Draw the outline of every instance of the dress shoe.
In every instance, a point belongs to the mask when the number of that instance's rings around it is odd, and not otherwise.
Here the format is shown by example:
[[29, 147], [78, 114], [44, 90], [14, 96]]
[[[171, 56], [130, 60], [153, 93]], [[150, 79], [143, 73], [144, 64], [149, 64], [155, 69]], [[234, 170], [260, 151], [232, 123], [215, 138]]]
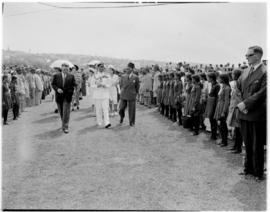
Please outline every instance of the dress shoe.
[[250, 174], [251, 173], [245, 172], [247, 171], [243, 171], [239, 173], [239, 175], [243, 175], [246, 176]]
[[10, 125], [6, 122], [2, 123], [5, 125]]
[[255, 179], [257, 182], [260, 182], [264, 180], [264, 176], [256, 176]]
[[130, 126], [133, 127], [134, 125], [134, 123], [130, 123]]
[[77, 106], [77, 110], [79, 110], [79, 106]]
[[69, 133], [69, 130], [68, 129], [64, 129], [64, 133], [67, 133], [65, 134]]
[[124, 123], [123, 122], [123, 118], [121, 116], [120, 120], [120, 124]]
[[72, 108], [72, 111], [74, 111], [74, 108]]
[[110, 125], [112, 124], [108, 124], [104, 127], [107, 129], [112, 126]]

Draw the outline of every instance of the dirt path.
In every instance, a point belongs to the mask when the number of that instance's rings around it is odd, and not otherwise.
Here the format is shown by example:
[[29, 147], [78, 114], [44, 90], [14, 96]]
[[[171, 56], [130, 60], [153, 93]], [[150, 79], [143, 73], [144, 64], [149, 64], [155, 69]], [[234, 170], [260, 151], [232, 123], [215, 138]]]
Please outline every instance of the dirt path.
[[127, 118], [123, 126], [117, 126], [120, 117], [116, 117], [111, 120], [113, 127], [109, 129], [97, 129], [93, 115], [89, 111], [86, 98], [81, 103], [81, 109], [71, 113], [70, 134], [63, 134], [60, 128], [60, 121], [57, 114], [53, 113], [54, 103], [47, 101], [38, 107], [28, 108], [19, 120], [3, 127], [3, 161], [2, 165], [3, 171], [3, 200], [2, 204], [4, 209], [115, 209], [178, 210], [266, 210], [266, 181], [259, 183], [251, 179], [246, 179], [238, 175], [242, 168], [242, 155], [235, 155], [209, 141], [207, 135], [201, 134], [197, 137], [191, 136], [189, 131], [177, 126], [172, 126], [171, 122], [163, 118], [153, 109], [147, 109], [141, 106], [137, 107], [137, 118], [135, 127], [130, 129]]

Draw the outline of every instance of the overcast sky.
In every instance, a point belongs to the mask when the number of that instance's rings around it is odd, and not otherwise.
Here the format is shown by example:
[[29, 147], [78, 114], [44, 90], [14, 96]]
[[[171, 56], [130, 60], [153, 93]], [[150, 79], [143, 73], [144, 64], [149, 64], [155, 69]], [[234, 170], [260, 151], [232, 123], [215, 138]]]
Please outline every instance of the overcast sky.
[[[236, 63], [245, 61], [246, 48], [252, 45], [261, 45], [266, 51], [266, 3], [260, 3], [184, 4], [174, 4], [150, 7], [111, 9], [57, 9], [36, 3], [6, 3], [3, 18], [3, 48], [5, 49], [29, 51], [36, 53], [62, 53], [85, 54], [134, 59], [150, 59], [166, 61], [183, 61], [209, 63]], [[97, 6], [93, 4], [81, 3], [49, 3], [53, 5], [68, 6]], [[105, 4], [99, 6], [117, 6]]]

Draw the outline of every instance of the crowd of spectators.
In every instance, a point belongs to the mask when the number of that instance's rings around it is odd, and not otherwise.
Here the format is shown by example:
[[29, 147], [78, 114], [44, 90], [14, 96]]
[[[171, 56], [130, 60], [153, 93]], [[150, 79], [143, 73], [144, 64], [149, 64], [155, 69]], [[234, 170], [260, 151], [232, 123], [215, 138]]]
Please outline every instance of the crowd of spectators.
[[19, 66], [18, 65], [12, 66], [3, 65], [2, 70], [2, 110], [3, 124], [8, 126], [8, 114], [10, 109], [12, 109], [13, 115], [13, 120], [17, 120], [25, 110], [26, 107], [38, 106], [42, 101], [51, 91], [51, 73], [47, 71], [39, 69], [40, 68]]
[[266, 146], [266, 76], [267, 60], [261, 60], [263, 53], [262, 48], [255, 46], [248, 49], [250, 53], [246, 55], [249, 65], [245, 62], [236, 66], [228, 64], [212, 65], [197, 65], [193, 66], [186, 63], [178, 63], [175, 67], [169, 62], [164, 69], [154, 64], [152, 67], [144, 67], [139, 71], [140, 85], [140, 90], [137, 102], [150, 108], [156, 106], [161, 114], [173, 122], [190, 130], [195, 137], [202, 131], [207, 131], [211, 133], [210, 139], [216, 141], [216, 143], [222, 147], [228, 146], [228, 138], [233, 139], [232, 153], [238, 154], [242, 152], [242, 147], [246, 146], [245, 155], [245, 168], [243, 174], [247, 175], [251, 174], [259, 180], [263, 179], [263, 174], [264, 158], [263, 150]]

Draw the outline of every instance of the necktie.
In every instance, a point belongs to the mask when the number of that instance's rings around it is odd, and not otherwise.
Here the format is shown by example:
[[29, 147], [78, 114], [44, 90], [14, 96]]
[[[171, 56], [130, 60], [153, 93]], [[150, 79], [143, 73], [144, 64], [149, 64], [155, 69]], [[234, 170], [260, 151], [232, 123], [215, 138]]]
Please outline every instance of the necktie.
[[63, 74], [63, 86], [64, 88], [65, 80], [65, 74]]
[[253, 65], [250, 69], [248, 76], [249, 79], [252, 74], [254, 70], [254, 66]]

